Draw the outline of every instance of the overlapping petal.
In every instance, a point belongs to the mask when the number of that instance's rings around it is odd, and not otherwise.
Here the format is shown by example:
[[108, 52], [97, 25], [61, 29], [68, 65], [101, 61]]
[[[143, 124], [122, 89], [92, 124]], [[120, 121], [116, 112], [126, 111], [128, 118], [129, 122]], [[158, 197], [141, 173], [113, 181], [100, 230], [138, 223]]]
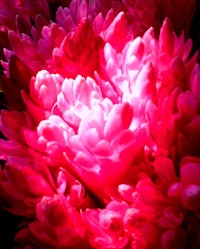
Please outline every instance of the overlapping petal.
[[[197, 54], [191, 40], [188, 39], [191, 22], [195, 8], [195, 1], [190, 1], [187, 6], [185, 1], [112, 1], [113, 2], [80, 0], [64, 1], [39, 1], [19, 0], [10, 5], [5, 1], [0, 2], [0, 44], [1, 74], [0, 83], [5, 99], [0, 117], [0, 205], [11, 213], [21, 217], [20, 228], [15, 239], [18, 248], [120, 248], [148, 249], [157, 248], [200, 248], [199, 236], [200, 184], [199, 178], [200, 170], [199, 150], [200, 100], [199, 91], [200, 71]], [[187, 13], [187, 18], [180, 18], [182, 12]]]

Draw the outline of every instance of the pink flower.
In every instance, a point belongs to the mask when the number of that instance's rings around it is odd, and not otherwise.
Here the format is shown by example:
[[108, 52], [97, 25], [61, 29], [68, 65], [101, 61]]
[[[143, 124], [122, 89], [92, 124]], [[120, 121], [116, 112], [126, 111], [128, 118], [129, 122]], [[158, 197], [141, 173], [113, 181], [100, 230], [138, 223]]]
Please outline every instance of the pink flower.
[[108, 204], [104, 210], [89, 210], [91, 209], [86, 210], [83, 214], [83, 218], [85, 219], [87, 223], [87, 227], [89, 235], [89, 240], [91, 244], [94, 248], [106, 248], [104, 249], [119, 248], [117, 249], [123, 248], [127, 245], [128, 241], [128, 239], [124, 232], [124, 227], [123, 222], [124, 214], [128, 206], [124, 203], [113, 201]]
[[29, 218], [34, 216], [35, 210], [35, 206], [40, 199], [45, 195], [52, 195], [56, 191], [56, 187], [54, 182], [52, 176], [48, 170], [47, 166], [39, 162], [31, 162], [30, 160], [26, 159], [13, 158], [8, 161], [5, 167], [5, 169], [1, 174], [0, 182], [2, 190], [6, 200], [9, 204], [7, 209], [18, 215], [24, 216]]
[[[61, 91], [57, 96], [57, 100], [53, 108], [53, 113], [45, 120], [41, 121], [37, 129], [38, 145], [33, 144], [29, 139], [29, 133], [26, 133], [26, 139], [31, 147], [37, 146], [37, 150], [45, 150], [50, 157], [54, 165], [61, 160], [65, 160], [64, 167], [86, 184], [90, 188], [98, 195], [99, 190], [92, 187], [94, 180], [106, 186], [109, 184], [115, 184], [123, 179], [128, 171], [130, 163], [140, 150], [143, 145], [146, 134], [145, 129], [138, 127], [129, 128], [134, 121], [132, 110], [128, 103], [113, 105], [111, 101], [107, 98], [103, 99], [101, 92], [95, 81], [90, 78], [85, 79], [79, 76], [74, 80], [65, 79], [62, 84]], [[50, 84], [45, 79], [42, 84]], [[112, 126], [114, 122], [117, 124], [114, 130]], [[131, 158], [127, 155], [132, 154]], [[93, 181], [88, 180], [92, 177]], [[110, 172], [113, 172], [111, 177]], [[135, 131], [135, 138], [133, 133]], [[107, 166], [109, 163], [109, 169]]]
[[198, 177], [200, 168], [199, 167], [199, 163], [200, 163], [198, 158], [186, 158], [183, 160], [183, 164], [181, 168], [181, 176], [182, 190], [181, 197], [184, 207], [190, 210], [199, 210], [200, 187], [200, 182]]
[[22, 33], [26, 32], [25, 33], [30, 31], [31, 27], [30, 17], [34, 19], [38, 13], [45, 16], [47, 18], [49, 18], [49, 11], [48, 4], [46, 0], [38, 1], [36, 1], [33, 3], [27, 0], [20, 0], [8, 2], [4, 0], [2, 0], [0, 4], [1, 11], [0, 12], [0, 30], [2, 31], [6, 31], [10, 29], [14, 29], [18, 30], [18, 32]]
[[71, 207], [68, 200], [63, 196], [59, 195], [55, 195], [51, 197], [44, 196], [41, 201], [37, 204], [36, 208], [36, 212], [37, 220], [29, 224], [27, 229], [17, 235], [17, 239], [22, 241], [26, 238], [25, 233], [28, 233], [28, 236], [30, 236], [30, 241], [37, 241], [36, 243], [45, 248], [76, 248], [81, 246], [83, 248], [90, 248], [85, 239], [85, 227], [81, 218], [80, 214], [75, 208]]
[[[37, 1], [19, 0], [9, 6], [5, 0], [0, 3], [0, 24], [1, 94], [5, 99], [0, 116], [0, 206], [21, 218], [15, 240], [17, 248], [106, 248], [131, 249], [174, 248], [200, 248], [199, 238], [200, 182], [198, 176], [200, 172], [199, 146], [200, 132], [200, 101], [199, 90], [200, 69], [192, 42], [188, 38], [195, 5], [193, 0], [189, 4], [179, 1], [130, 1], [126, 0], [109, 2], [97, 0], [93, 1], [82, 0], [64, 1]], [[187, 12], [187, 19], [181, 18], [181, 12]]]

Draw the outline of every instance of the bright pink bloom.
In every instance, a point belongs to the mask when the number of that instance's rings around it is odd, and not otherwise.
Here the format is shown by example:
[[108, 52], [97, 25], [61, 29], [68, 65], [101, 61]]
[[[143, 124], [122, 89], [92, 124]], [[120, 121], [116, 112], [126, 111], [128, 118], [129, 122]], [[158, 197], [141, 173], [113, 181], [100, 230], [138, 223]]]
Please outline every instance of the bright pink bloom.
[[[21, 248], [98, 248], [139, 249], [200, 248], [199, 234], [200, 184], [198, 176], [200, 172], [200, 150], [199, 146], [200, 134], [200, 96], [199, 92], [200, 68], [197, 62], [197, 54], [192, 53], [192, 41], [187, 39], [195, 4], [193, 0], [187, 6], [185, 2], [178, 1], [115, 1], [111, 2], [79, 0], [67, 1], [37, 1], [21, 0], [14, 2], [10, 8], [5, 0], [0, 3], [0, 27], [1, 87], [5, 96], [5, 110], [1, 110], [0, 123], [0, 158], [1, 162], [0, 177], [0, 205], [16, 215], [22, 216], [21, 227], [15, 238]], [[188, 11], [188, 20], [180, 19], [181, 11]], [[181, 30], [185, 28], [186, 36]], [[171, 25], [176, 21], [176, 26]]]
[[[61, 92], [57, 94], [57, 100], [53, 106], [52, 113], [47, 120], [41, 121], [34, 136], [38, 138], [38, 146], [35, 141], [29, 139], [29, 133], [25, 132], [26, 140], [30, 146], [38, 150], [46, 151], [52, 164], [56, 165], [59, 161], [64, 163], [64, 167], [90, 188], [98, 195], [98, 186], [93, 187], [93, 181], [101, 183], [101, 187], [110, 184], [115, 184], [123, 179], [127, 173], [131, 162], [140, 150], [144, 144], [146, 132], [134, 119], [131, 106], [127, 103], [113, 105], [109, 99], [104, 99], [100, 90], [95, 81], [90, 78], [85, 79], [79, 76], [75, 80], [69, 79], [64, 80], [60, 89]], [[43, 89], [47, 89], [47, 84], [50, 85], [43, 76], [38, 74], [36, 78], [36, 85], [38, 81], [43, 82]], [[49, 80], [52, 78], [56, 79], [54, 75], [50, 75]], [[58, 85], [57, 81], [50, 81]], [[42, 73], [46, 76], [46, 71]], [[106, 193], [102, 192], [101, 196]], [[66, 163], [62, 162], [66, 159]], [[89, 179], [93, 179], [90, 183]], [[112, 126], [115, 122], [115, 127]], [[132, 155], [130, 159], [130, 152]]]
[[36, 211], [37, 220], [29, 224], [28, 228], [30, 232], [32, 239], [37, 241], [38, 244], [44, 248], [80, 248], [78, 247], [86, 248], [90, 248], [85, 239], [85, 227], [82, 220], [79, 212], [75, 208], [71, 207], [67, 199], [63, 196], [55, 195], [51, 197], [43, 197], [41, 201], [37, 204]]
[[89, 235], [89, 240], [91, 244], [94, 248], [101, 248], [110, 249], [114, 248], [121, 249], [126, 246], [128, 242], [128, 238], [125, 233], [124, 230], [123, 220], [125, 212], [128, 207], [126, 203], [124, 203], [113, 201], [108, 204], [105, 209], [101, 210], [92, 210], [88, 209], [82, 214], [84, 219], [86, 220], [87, 227]]

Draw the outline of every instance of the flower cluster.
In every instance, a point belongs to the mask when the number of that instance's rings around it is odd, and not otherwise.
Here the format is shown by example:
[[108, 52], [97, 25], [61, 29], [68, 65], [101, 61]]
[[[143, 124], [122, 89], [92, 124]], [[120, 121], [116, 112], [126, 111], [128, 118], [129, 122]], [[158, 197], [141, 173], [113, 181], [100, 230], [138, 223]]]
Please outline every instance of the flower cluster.
[[[11, 1], [1, 0], [0, 5], [0, 79], [1, 95], [0, 134], [0, 208], [19, 218], [15, 236], [13, 249], [75, 249], [79, 248], [92, 249], [196, 249], [200, 248], [200, 73], [198, 47], [190, 38], [194, 28], [196, 33], [200, 35], [200, 26], [191, 23], [199, 12], [199, 1], [125, 0], [106, 1], [102, 0], [25, 0]], [[195, 41], [200, 38], [196, 34]]]

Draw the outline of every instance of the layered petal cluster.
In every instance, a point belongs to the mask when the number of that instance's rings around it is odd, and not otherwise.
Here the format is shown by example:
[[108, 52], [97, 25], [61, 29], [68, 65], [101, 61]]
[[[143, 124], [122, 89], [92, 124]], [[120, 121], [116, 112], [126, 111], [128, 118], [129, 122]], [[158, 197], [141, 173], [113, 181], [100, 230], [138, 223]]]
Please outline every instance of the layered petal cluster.
[[[145, 142], [147, 134], [146, 127], [141, 126], [137, 119], [135, 121], [133, 110], [129, 103], [123, 103], [113, 104], [109, 98], [104, 98], [100, 88], [92, 78], [88, 77], [86, 79], [81, 76], [77, 76], [76, 79], [63, 79], [57, 75], [50, 74], [46, 71], [40, 71], [35, 78], [32, 95], [24, 97], [29, 113], [39, 122], [36, 128], [27, 127], [23, 133], [26, 144], [29, 152], [31, 156], [42, 158], [54, 168], [61, 166], [77, 177], [98, 196], [105, 196], [103, 188], [110, 185], [115, 185], [124, 179], [134, 159], [140, 154]], [[99, 183], [95, 188], [94, 182]], [[48, 94], [48, 89], [53, 92]], [[102, 190], [101, 195], [99, 187]], [[115, 127], [112, 126], [115, 122]]]
[[[15, 248], [72, 249], [78, 248], [117, 249], [154, 249], [187, 248], [198, 249], [200, 245], [200, 222], [199, 218], [200, 206], [200, 146], [200, 67], [198, 63], [198, 54], [193, 52], [193, 42], [188, 38], [196, 1], [192, 1], [187, 5], [185, 1], [130, 1], [126, 0], [107, 2], [102, 0], [88, 1], [84, 0], [62, 1], [39, 1], [19, 0], [9, 6], [5, 0], [0, 3], [0, 43], [1, 72], [0, 83], [5, 99], [0, 117], [0, 207], [21, 218], [15, 238]], [[188, 19], [182, 19], [179, 14], [186, 11]]]

